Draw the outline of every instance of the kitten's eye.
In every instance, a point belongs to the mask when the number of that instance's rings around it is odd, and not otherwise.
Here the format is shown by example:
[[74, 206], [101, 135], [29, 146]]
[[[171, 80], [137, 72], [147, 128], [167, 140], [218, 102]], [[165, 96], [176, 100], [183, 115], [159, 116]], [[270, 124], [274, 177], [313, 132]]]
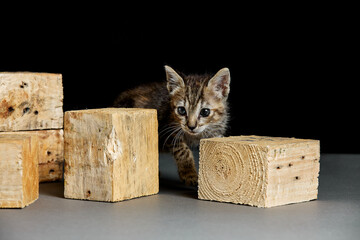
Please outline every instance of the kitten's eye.
[[201, 109], [200, 114], [202, 117], [208, 117], [210, 114], [210, 109], [206, 108], [202, 108], [204, 109]]
[[186, 115], [186, 109], [183, 107], [178, 107], [177, 109], [178, 113], [182, 116]]

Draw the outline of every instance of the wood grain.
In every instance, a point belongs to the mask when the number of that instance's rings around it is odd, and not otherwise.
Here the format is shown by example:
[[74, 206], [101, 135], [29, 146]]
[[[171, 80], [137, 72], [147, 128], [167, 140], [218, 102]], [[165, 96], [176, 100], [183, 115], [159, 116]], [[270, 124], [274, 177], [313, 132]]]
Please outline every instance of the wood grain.
[[27, 130], [50, 129], [58, 129], [63, 128], [63, 99], [62, 74], [19, 72], [0, 72], [0, 131], [16, 131]]
[[39, 144], [39, 182], [47, 182], [58, 181], [63, 179], [64, 154], [64, 134], [62, 129], [55, 130], [50, 130], [34, 131], [38, 136], [40, 141]]
[[16, 133], [9, 135], [4, 135], [0, 134], [0, 208], [23, 208], [34, 202], [38, 198], [39, 194], [38, 163], [38, 139], [36, 136], [24, 135]]
[[320, 151], [320, 141], [303, 139], [270, 137], [252, 136], [239, 136], [237, 137], [202, 139], [200, 145], [200, 155], [199, 186], [198, 193], [199, 199], [210, 200], [235, 203], [261, 207], [270, 207], [299, 202], [312, 200], [317, 198]]
[[37, 136], [39, 139], [39, 149], [38, 153], [39, 169], [39, 182], [50, 182], [55, 181], [62, 180], [63, 176], [64, 154], [64, 135], [62, 129], [58, 129], [56, 130], [42, 130], [30, 131], [8, 132], [1, 132], [1, 135], [10, 135], [19, 134], [31, 136]]
[[158, 127], [156, 110], [146, 109], [123, 109], [109, 108], [107, 109], [97, 109], [66, 112], [64, 133], [65, 141], [65, 197], [70, 198], [114, 202], [157, 193], [159, 189], [158, 168], [158, 138], [157, 127]]

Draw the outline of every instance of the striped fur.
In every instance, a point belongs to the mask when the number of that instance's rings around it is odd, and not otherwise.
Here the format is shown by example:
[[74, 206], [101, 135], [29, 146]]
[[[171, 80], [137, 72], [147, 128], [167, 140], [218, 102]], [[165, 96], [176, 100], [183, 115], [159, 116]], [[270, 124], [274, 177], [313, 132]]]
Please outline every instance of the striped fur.
[[[166, 76], [167, 82], [154, 83], [140, 87], [121, 93], [114, 103], [114, 107], [127, 107], [154, 108], [158, 110], [159, 129], [160, 145], [163, 149], [171, 151], [177, 163], [179, 178], [188, 185], [197, 185], [197, 173], [195, 167], [194, 159], [191, 148], [199, 145], [200, 139], [205, 138], [223, 136], [227, 128], [229, 117], [227, 99], [230, 88], [230, 74], [228, 69], [224, 68], [214, 75], [184, 75], [178, 73], [168, 66], [165, 66]], [[201, 109], [210, 109], [210, 114], [204, 117], [201, 113]], [[187, 114], [180, 115], [178, 108], [180, 107], [184, 108]]]

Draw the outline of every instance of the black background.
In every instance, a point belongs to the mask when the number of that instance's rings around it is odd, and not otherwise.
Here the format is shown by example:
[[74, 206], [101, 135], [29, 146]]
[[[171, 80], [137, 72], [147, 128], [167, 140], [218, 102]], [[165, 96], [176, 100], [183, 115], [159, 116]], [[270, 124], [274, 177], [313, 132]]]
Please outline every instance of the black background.
[[55, 12], [56, 8], [34, 12], [18, 12], [11, 8], [9, 19], [4, 19], [0, 35], [1, 53], [0, 71], [26, 71], [62, 73], [64, 88], [64, 110], [109, 107], [118, 93], [142, 83], [165, 80], [164, 64], [186, 73], [215, 73], [223, 67], [229, 67], [231, 74], [231, 88], [229, 98], [231, 109], [230, 135], [249, 134], [320, 139], [322, 152], [360, 153], [357, 143], [358, 121], [357, 75], [353, 75], [355, 67], [353, 43], [356, 31], [352, 28], [353, 16], [334, 6], [283, 6], [285, 10], [275, 6], [257, 6], [229, 5], [221, 4], [208, 9], [192, 5], [174, 6], [164, 5], [156, 11], [150, 10], [151, 6], [132, 7], [127, 6], [99, 8], [95, 6], [90, 10], [82, 8]]

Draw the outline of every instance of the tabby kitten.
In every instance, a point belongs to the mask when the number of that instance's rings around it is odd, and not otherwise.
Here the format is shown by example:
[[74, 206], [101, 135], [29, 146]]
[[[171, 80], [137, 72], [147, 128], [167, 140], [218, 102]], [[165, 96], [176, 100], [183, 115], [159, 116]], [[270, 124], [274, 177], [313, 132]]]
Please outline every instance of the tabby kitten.
[[198, 176], [196, 171], [194, 159], [191, 148], [199, 145], [200, 139], [205, 138], [223, 136], [226, 130], [229, 117], [228, 110], [227, 99], [230, 89], [230, 73], [228, 68], [224, 68], [218, 71], [214, 76], [208, 75], [185, 75], [175, 72], [170, 66], [165, 66], [166, 76], [166, 82], [156, 82], [151, 84], [140, 86], [134, 89], [123, 92], [117, 98], [114, 103], [114, 107], [154, 108], [158, 110], [159, 132], [159, 146], [173, 153], [177, 166], [180, 179], [188, 185], [197, 185]]

